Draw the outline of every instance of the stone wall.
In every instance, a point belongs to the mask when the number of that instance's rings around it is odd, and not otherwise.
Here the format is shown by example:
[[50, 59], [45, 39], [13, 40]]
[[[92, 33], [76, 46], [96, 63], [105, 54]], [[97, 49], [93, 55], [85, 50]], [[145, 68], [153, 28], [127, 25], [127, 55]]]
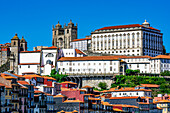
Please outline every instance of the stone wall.
[[87, 85], [93, 87], [99, 88], [98, 85], [100, 82], [104, 82], [107, 83], [108, 87], [109, 88], [110, 88], [112, 83], [113, 83], [112, 77], [100, 77], [96, 76], [94, 77], [90, 77], [84, 78], [86, 77], [82, 78], [82, 87]]

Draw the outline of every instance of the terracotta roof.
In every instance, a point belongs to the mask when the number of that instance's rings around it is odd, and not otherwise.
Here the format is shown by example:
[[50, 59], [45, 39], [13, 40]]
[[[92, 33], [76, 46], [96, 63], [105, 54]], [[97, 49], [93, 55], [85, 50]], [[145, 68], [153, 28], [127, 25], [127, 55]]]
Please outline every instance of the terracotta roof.
[[19, 53], [32, 53], [41, 52], [41, 50], [36, 50], [38, 51], [22, 51]]
[[39, 97], [39, 95], [34, 95], [34, 97]]
[[44, 92], [37, 90], [35, 91], [33, 92], [35, 93], [44, 93]]
[[46, 76], [41, 76], [45, 79], [56, 80], [55, 78]]
[[91, 40], [91, 38], [84, 38], [80, 39], [75, 39], [71, 41], [73, 42], [86, 40]]
[[112, 97], [109, 99], [137, 99], [138, 97], [139, 96], [135, 96], [131, 97]]
[[113, 104], [113, 106], [117, 106], [126, 107], [138, 108], [140, 107], [132, 105], [120, 104]]
[[160, 101], [155, 101], [155, 103], [170, 103], [170, 101], [168, 100], [158, 100]]
[[81, 103], [84, 102], [79, 100], [79, 99], [75, 100], [65, 100], [64, 103], [68, 103], [66, 102], [73, 103], [78, 103], [76, 102]]
[[155, 57], [152, 57], [152, 59], [170, 59], [170, 55], [159, 55]]
[[24, 75], [22, 76], [26, 78], [24, 79], [30, 79], [34, 77], [38, 77], [41, 78], [41, 76], [39, 75]]
[[[113, 26], [105, 27], [95, 30], [96, 31], [103, 30], [114, 29], [127, 28], [137, 27], [141, 27], [148, 28], [143, 26], [144, 25], [136, 24], [131, 24], [129, 25], [125, 25]], [[160, 32], [161, 31], [152, 27], [147, 27], [150, 29], [156, 30]]]
[[57, 61], [93, 61], [98, 60], [96, 61], [101, 60], [118, 60], [118, 58], [116, 58], [113, 56], [86, 56], [84, 57], [62, 57]]
[[41, 63], [19, 63], [21, 64], [17, 64], [20, 65], [39, 65]]
[[57, 95], [53, 97], [59, 97], [61, 98], [66, 97], [60, 94]]
[[28, 89], [29, 88], [23, 86], [20, 88], [24, 89]]
[[75, 49], [76, 53], [79, 54], [85, 54], [83, 52], [77, 49]]
[[6, 86], [4, 84], [0, 83], [0, 86]]
[[73, 82], [67, 81], [64, 82], [60, 83], [62, 84], [65, 83], [74, 84], [78, 84]]
[[40, 89], [35, 86], [34, 87], [34, 88], [35, 89]]
[[111, 89], [106, 91], [109, 92], [121, 92], [126, 91], [124, 92], [131, 91], [151, 91], [153, 90], [145, 89], [137, 89], [133, 88], [129, 87], [131, 88], [128, 87], [127, 88], [115, 89]]
[[152, 58], [152, 57], [145, 55], [147, 56], [127, 56], [121, 55], [118, 55], [114, 56], [92, 56], [78, 57], [63, 57], [58, 60], [59, 61], [87, 61], [102, 60], [119, 60], [120, 58], [124, 59], [139, 58]]
[[144, 102], [138, 102], [138, 104], [148, 104], [150, 103]]
[[102, 99], [96, 98], [89, 97], [88, 99], [91, 100], [100, 100]]
[[150, 87], [159, 88], [160, 86], [161, 85], [151, 84], [140, 84], [141, 86], [146, 87]]
[[56, 49], [58, 48], [54, 46], [50, 46], [52, 47], [42, 48], [43, 49]]
[[9, 86], [6, 86], [5, 84], [5, 88], [11, 89], [13, 87]]
[[16, 81], [20, 84], [25, 85], [30, 85], [28, 82], [24, 81]]
[[83, 86], [82, 88], [93, 88], [91, 86], [85, 85], [87, 86]]

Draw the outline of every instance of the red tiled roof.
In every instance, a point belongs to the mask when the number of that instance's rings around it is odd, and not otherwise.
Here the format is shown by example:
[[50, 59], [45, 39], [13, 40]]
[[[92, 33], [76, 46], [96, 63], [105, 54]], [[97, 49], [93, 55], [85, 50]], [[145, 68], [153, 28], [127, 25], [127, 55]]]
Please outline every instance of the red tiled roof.
[[84, 38], [80, 39], [74, 39], [72, 42], [85, 40], [91, 40], [91, 38]]
[[35, 93], [44, 93], [44, 92], [36, 90], [36, 91], [33, 92]]
[[170, 55], [158, 55], [158, 56], [151, 58], [154, 59], [170, 59]]
[[85, 85], [87, 86], [83, 86], [82, 88], [93, 88], [91, 86]]
[[112, 97], [109, 99], [137, 99], [138, 97], [139, 96], [135, 96], [131, 97]]
[[[124, 25], [114, 26], [104, 27], [96, 30], [96, 31], [103, 30], [114, 29], [127, 28], [137, 27], [141, 27], [148, 28], [144, 26], [139, 24], [131, 24], [129, 25]], [[152, 27], [148, 27], [149, 29], [156, 30], [160, 32], [161, 31]]]
[[118, 60], [118, 58], [116, 58], [113, 56], [88, 56], [84, 57], [63, 57], [58, 60], [59, 61], [88, 61], [101, 60]]
[[39, 50], [35, 51], [21, 51], [21, 53], [33, 53], [40, 52], [42, 50]]
[[146, 87], [152, 87], [159, 88], [160, 86], [161, 85], [151, 84], [141, 84], [141, 86]]
[[75, 49], [76, 53], [79, 54], [85, 54], [83, 52], [77, 49]]
[[41, 63], [19, 63], [21, 64], [17, 64], [20, 65], [39, 65]]
[[50, 46], [52, 47], [42, 48], [43, 49], [56, 49], [58, 48], [54, 46]]
[[25, 85], [30, 85], [28, 82], [24, 81], [16, 81], [20, 84]]
[[131, 91], [150, 91], [151, 92], [153, 90], [145, 89], [136, 89], [133, 87], [134, 88], [128, 87], [127, 88], [115, 89], [114, 88], [107, 91], [108, 92], [122, 92], [126, 91], [124, 92]]
[[145, 55], [147, 56], [129, 56], [119, 55], [121, 56], [118, 55], [116, 56], [92, 56], [78, 57], [63, 57], [58, 60], [59, 61], [87, 61], [102, 60], [119, 60], [121, 58], [127, 58], [125, 59], [132, 58], [152, 58], [152, 57]]

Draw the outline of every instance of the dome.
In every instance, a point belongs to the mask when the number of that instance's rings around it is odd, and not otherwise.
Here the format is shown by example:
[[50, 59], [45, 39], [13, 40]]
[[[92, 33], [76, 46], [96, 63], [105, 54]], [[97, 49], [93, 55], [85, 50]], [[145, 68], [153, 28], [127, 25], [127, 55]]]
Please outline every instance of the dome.
[[150, 25], [145, 19], [145, 21], [142, 25], [145, 27], [150, 27]]
[[71, 19], [69, 23], [68, 24], [68, 25], [72, 25], [73, 24]]
[[17, 39], [18, 40], [19, 39], [17, 35], [17, 32], [14, 37], [11, 39]]
[[22, 40], [21, 38], [20, 42], [26, 42], [26, 41], [22, 35]]
[[149, 24], [145, 19], [145, 22], [141, 25], [148, 25]]
[[59, 25], [59, 20], [58, 23], [56, 26], [57, 27], [61, 27], [60, 23]]

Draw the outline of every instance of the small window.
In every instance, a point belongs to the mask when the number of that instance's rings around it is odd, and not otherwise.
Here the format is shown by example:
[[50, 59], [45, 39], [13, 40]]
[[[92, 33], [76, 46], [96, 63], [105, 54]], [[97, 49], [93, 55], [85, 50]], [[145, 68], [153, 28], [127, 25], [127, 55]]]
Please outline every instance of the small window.
[[69, 33], [69, 30], [67, 30], [67, 33]]
[[28, 65], [28, 68], [30, 68], [30, 65]]

